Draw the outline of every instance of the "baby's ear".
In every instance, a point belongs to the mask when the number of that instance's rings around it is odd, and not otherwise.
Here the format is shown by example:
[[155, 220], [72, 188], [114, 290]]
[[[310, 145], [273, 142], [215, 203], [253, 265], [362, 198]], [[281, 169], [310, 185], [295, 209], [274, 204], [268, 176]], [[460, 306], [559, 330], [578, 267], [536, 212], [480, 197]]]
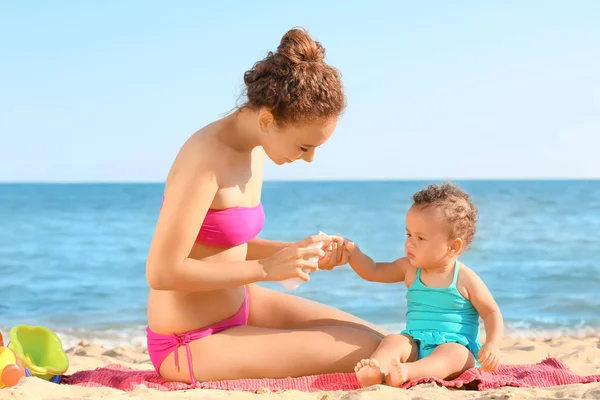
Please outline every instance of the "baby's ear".
[[455, 254], [460, 254], [464, 249], [464, 241], [461, 239], [463, 238], [456, 238], [452, 240], [450, 244], [451, 251]]

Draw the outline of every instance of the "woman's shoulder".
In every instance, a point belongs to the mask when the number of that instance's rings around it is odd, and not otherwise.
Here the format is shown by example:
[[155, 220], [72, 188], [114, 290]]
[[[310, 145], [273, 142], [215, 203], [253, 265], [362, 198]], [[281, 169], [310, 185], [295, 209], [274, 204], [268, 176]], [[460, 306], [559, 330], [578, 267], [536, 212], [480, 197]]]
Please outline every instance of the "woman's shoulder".
[[196, 153], [205, 153], [208, 155], [214, 154], [215, 150], [219, 150], [220, 147], [225, 148], [222, 142], [218, 140], [218, 129], [212, 125], [208, 125], [201, 128], [188, 137], [188, 138], [181, 147], [181, 150], [190, 150]]
[[[199, 129], [190, 136], [183, 144], [180, 151], [181, 154], [190, 153], [219, 160], [224, 161], [221, 163], [227, 165], [229, 161], [233, 161], [232, 158], [236, 158], [245, 159], [249, 155], [237, 147], [236, 141], [231, 139], [231, 133], [228, 126], [221, 121], [216, 121]], [[250, 153], [253, 159], [265, 159], [265, 153], [263, 148], [257, 145]]]
[[219, 161], [225, 156], [227, 149], [217, 138], [216, 131], [209, 126], [205, 126], [192, 134], [187, 139], [180, 148], [173, 162], [173, 168], [180, 167], [188, 168], [194, 166], [204, 169], [218, 169]]
[[183, 144], [179, 150], [172, 164], [167, 180], [172, 176], [184, 174], [190, 179], [208, 179], [220, 181], [230, 181], [233, 169], [238, 170], [246, 166], [254, 172], [261, 171], [265, 156], [264, 150], [258, 146], [248, 155], [232, 147], [222, 136], [228, 132], [223, 132], [224, 127], [217, 122], [206, 126], [193, 133]]

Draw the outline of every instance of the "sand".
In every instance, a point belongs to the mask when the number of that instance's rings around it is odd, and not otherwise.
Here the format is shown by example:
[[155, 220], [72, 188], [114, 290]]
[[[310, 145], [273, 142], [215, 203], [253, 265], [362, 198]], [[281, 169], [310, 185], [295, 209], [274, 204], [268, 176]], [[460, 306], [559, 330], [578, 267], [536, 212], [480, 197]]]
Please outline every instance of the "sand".
[[[570, 385], [544, 389], [529, 389], [506, 387], [482, 392], [443, 388], [433, 384], [422, 384], [407, 390], [380, 386], [351, 391], [306, 393], [295, 391], [256, 394], [241, 392], [230, 392], [214, 390], [196, 390], [161, 392], [142, 387], [137, 388], [131, 392], [124, 392], [109, 388], [91, 388], [63, 385], [58, 385], [34, 378], [22, 379], [17, 386], [0, 390], [0, 399], [19, 399], [23, 400], [52, 399], [219, 399], [246, 399], [259, 398], [263, 400], [278, 398], [294, 400], [312, 399], [327, 400], [341, 399], [356, 400], [385, 399], [536, 399], [580, 398], [600, 399], [600, 383]], [[502, 341], [502, 361], [507, 364], [537, 363], [549, 356], [559, 358], [575, 372], [582, 375], [600, 374], [600, 335], [584, 337], [559, 337], [544, 339], [508, 338]], [[119, 348], [109, 349], [84, 341], [68, 350], [71, 364], [67, 374], [80, 370], [86, 370], [113, 363], [120, 363], [137, 369], [152, 369], [145, 348]]]

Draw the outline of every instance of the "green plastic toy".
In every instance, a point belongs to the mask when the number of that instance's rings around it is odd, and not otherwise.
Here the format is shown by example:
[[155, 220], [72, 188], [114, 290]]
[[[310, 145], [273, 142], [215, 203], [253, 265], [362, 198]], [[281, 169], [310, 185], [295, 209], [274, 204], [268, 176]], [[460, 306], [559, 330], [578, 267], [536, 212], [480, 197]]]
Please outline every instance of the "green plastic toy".
[[43, 326], [31, 326], [22, 324], [13, 327], [9, 334], [10, 342], [7, 347], [11, 349], [21, 361], [31, 375], [45, 380], [55, 382], [60, 380], [61, 375], [65, 373], [69, 366], [69, 360], [63, 349], [61, 341], [53, 331]]

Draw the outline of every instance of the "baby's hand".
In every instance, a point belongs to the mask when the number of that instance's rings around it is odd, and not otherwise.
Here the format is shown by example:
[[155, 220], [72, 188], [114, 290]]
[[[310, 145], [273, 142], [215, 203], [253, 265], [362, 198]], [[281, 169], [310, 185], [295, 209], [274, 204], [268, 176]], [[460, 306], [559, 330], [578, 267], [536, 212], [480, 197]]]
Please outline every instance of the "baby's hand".
[[344, 239], [344, 250], [348, 259], [350, 258], [355, 248], [356, 247], [354, 242], [347, 239]]
[[497, 346], [493, 343], [485, 343], [481, 348], [478, 354], [478, 361], [481, 366], [481, 370], [486, 371], [493, 371], [498, 368], [499, 360], [499, 350]]
[[[320, 259], [319, 264], [319, 269], [328, 270], [332, 270], [334, 267], [346, 264], [350, 253], [349, 249], [353, 247], [353, 243], [344, 238], [344, 244], [340, 247], [337, 242], [333, 242], [327, 247], [322, 249], [327, 253], [324, 257]], [[339, 233], [337, 236], [341, 236]], [[348, 244], [352, 244], [352, 247]]]

